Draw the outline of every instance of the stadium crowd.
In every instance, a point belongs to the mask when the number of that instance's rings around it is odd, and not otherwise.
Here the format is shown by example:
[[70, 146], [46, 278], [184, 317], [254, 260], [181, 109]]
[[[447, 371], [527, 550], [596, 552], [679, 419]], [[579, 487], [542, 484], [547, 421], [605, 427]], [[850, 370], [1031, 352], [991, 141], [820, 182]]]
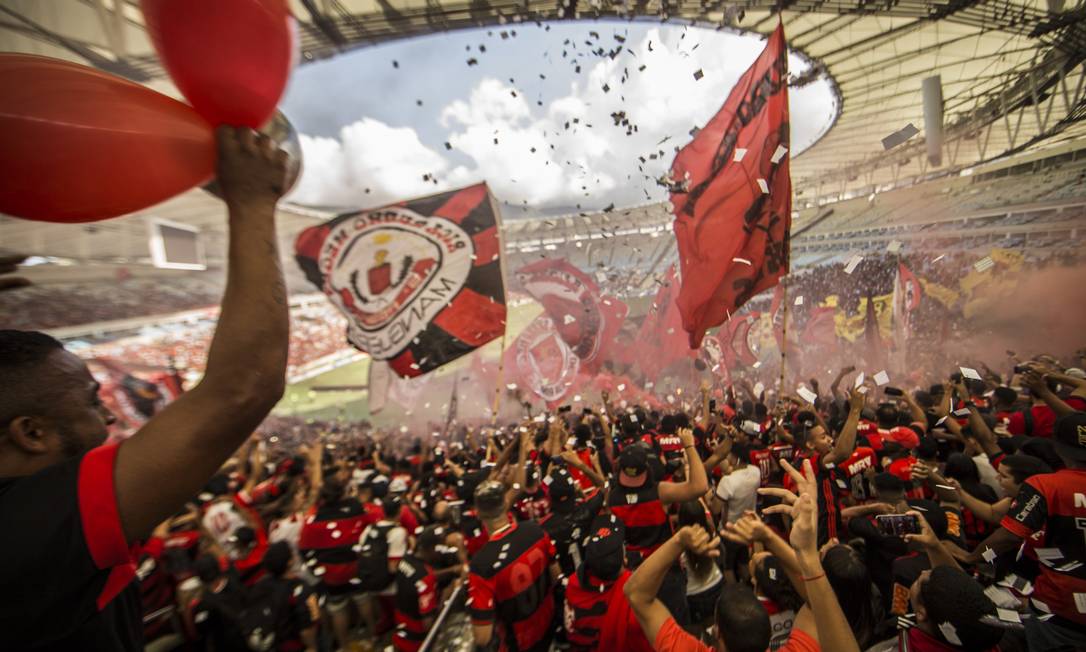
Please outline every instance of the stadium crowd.
[[728, 651], [778, 649], [1057, 650], [1082, 645], [1083, 616], [1073, 595], [1086, 588], [1080, 567], [1086, 551], [1075, 521], [1074, 494], [1086, 493], [1080, 432], [1086, 430], [1086, 374], [1042, 356], [997, 379], [951, 378], [905, 392], [865, 383], [849, 392], [829, 390], [810, 405], [792, 397], [773, 405], [728, 386], [719, 405], [707, 385], [693, 411], [656, 412], [608, 401], [579, 414], [559, 410], [501, 428], [462, 428], [437, 438], [417, 439], [368, 427], [272, 420], [238, 450], [185, 508], [162, 522], [140, 549], [138, 568], [146, 639], [163, 637], [186, 649], [419, 649], [443, 604], [466, 595], [472, 626], [461, 643], [512, 650], [576, 649], [695, 650], [721, 642]]
[[[109, 359], [124, 365], [179, 369], [198, 378], [206, 366], [209, 345], [215, 330], [217, 314], [211, 313], [205, 317], [153, 329], [139, 335], [95, 343], [80, 352], [84, 357]], [[334, 307], [324, 301], [292, 309], [290, 343], [288, 363], [288, 376], [293, 377], [310, 364], [322, 358], [349, 348], [344, 339], [346, 321]]]

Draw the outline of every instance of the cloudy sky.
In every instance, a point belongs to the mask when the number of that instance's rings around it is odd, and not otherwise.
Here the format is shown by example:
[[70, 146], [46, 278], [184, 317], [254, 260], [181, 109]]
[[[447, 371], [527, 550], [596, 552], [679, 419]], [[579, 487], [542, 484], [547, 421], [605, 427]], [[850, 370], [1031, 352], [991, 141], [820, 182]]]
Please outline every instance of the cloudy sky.
[[[282, 108], [302, 135], [305, 173], [289, 199], [302, 204], [363, 208], [485, 180], [499, 199], [520, 209], [505, 210], [505, 218], [602, 208], [613, 203], [619, 207], [663, 200], [666, 194], [654, 181], [667, 171], [675, 150], [689, 140], [691, 128], [704, 124], [722, 104], [735, 81], [757, 56], [765, 43], [756, 37], [650, 22], [571, 22], [506, 26], [440, 34], [363, 49], [296, 70]], [[836, 110], [829, 85], [821, 80], [790, 94], [793, 152], [800, 151], [817, 139], [830, 123]], [[792, 56], [789, 68], [794, 75], [806, 68], [801, 59]]]

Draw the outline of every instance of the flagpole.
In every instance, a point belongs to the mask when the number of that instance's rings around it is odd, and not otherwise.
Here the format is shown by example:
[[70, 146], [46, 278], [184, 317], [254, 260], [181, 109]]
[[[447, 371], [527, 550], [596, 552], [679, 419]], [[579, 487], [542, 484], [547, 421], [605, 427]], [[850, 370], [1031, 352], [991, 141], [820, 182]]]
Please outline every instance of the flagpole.
[[507, 328], [503, 332], [501, 340], [499, 359], [499, 366], [497, 380], [492, 407], [492, 412], [491, 427], [497, 423], [501, 397], [501, 389], [503, 385], [504, 361], [504, 354], [506, 343], [506, 336]]
[[782, 320], [781, 327], [782, 335], [780, 345], [780, 371], [778, 393], [778, 402], [785, 394], [786, 356], [786, 350], [788, 341], [787, 330], [789, 307], [786, 278], [785, 276], [780, 279], [780, 285], [782, 289]]

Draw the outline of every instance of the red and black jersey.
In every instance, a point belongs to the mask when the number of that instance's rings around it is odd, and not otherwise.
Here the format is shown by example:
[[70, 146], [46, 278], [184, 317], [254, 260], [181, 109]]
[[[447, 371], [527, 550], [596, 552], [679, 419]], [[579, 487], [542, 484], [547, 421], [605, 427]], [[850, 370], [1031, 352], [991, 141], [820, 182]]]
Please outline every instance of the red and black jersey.
[[396, 628], [392, 641], [395, 648], [405, 652], [415, 652], [420, 649], [426, 637], [428, 629], [427, 619], [434, 615], [437, 609], [437, 588], [436, 577], [432, 569], [420, 560], [409, 554], [402, 559], [397, 568], [394, 581], [396, 589], [395, 602], [395, 620]]
[[[582, 490], [587, 491], [591, 489], [595, 486], [590, 478], [577, 468], [571, 466], [567, 469], [574, 480]], [[586, 447], [576, 451], [579, 460], [589, 468], [593, 468], [593, 464], [590, 450]]]
[[464, 539], [465, 546], [469, 557], [473, 557], [485, 545], [489, 538], [484, 525], [478, 517], [473, 509], [468, 509], [461, 514], [460, 527], [461, 533]]
[[553, 587], [549, 568], [556, 555], [553, 543], [539, 525], [532, 521], [512, 522], [494, 533], [484, 547], [471, 559], [469, 581], [469, 608], [473, 623], [479, 625], [494, 624], [502, 652], [542, 652], [550, 648], [554, 627]]
[[0, 479], [0, 614], [0, 650], [80, 650], [99, 649], [140, 651], [143, 645], [139, 589], [136, 582], [135, 550], [129, 546], [121, 525], [114, 488], [114, 462], [119, 446], [110, 444], [46, 468], [30, 476]]
[[682, 440], [678, 434], [657, 434], [654, 439], [656, 448], [660, 453], [666, 457], [681, 456], [683, 452], [683, 447]]
[[[816, 453], [808, 454], [797, 454], [792, 465], [801, 470], [803, 459], [810, 459], [815, 472], [818, 485], [818, 543], [820, 547], [833, 538], [839, 538], [839, 533], [843, 533], [843, 525], [837, 498], [838, 492], [841, 488], [838, 482], [848, 487], [843, 476], [834, 465], [823, 465], [820, 455]], [[789, 475], [784, 475], [782, 479], [784, 488], [795, 491], [795, 483]]]
[[625, 487], [616, 482], [610, 492], [608, 504], [610, 511], [622, 521], [625, 527], [625, 539], [627, 552], [631, 554], [630, 564], [634, 567], [647, 557], [670, 538], [672, 532], [667, 513], [659, 497], [658, 484], [647, 479], [642, 487]]
[[313, 574], [320, 578], [322, 588], [332, 595], [353, 592], [351, 579], [357, 579], [358, 554], [352, 549], [358, 544], [367, 520], [367, 516], [361, 504], [356, 499], [347, 499], [337, 504], [321, 506], [315, 513], [306, 517], [299, 538], [298, 548], [305, 563]]
[[876, 452], [881, 451], [883, 447], [883, 439], [879, 431], [877, 423], [866, 419], [861, 419], [857, 426], [857, 436], [858, 440], [867, 442], [867, 445]]
[[166, 550], [165, 541], [158, 537], [152, 537], [142, 548], [140, 560], [137, 570], [143, 610], [144, 632], [146, 640], [152, 640], [172, 630], [171, 617], [175, 600], [176, 583], [175, 578], [167, 569], [163, 562]]
[[1086, 594], [1086, 519], [1086, 470], [1064, 469], [1052, 474], [1034, 475], [1023, 484], [1008, 513], [1001, 521], [1002, 527], [1019, 537], [1027, 538], [1043, 530], [1042, 541], [1035, 546], [1040, 564], [1040, 573], [1036, 580], [1032, 600], [1047, 607], [1046, 611], [1081, 625], [1086, 625], [1086, 605], [1080, 595]]
[[[566, 587], [564, 611], [564, 623], [570, 648], [574, 652], [595, 652], [599, 650], [611, 650], [614, 644], [612, 630], [624, 630], [626, 637], [622, 644], [615, 652], [650, 652], [654, 649], [644, 635], [631, 608], [619, 609], [618, 601], [628, 602], [622, 590], [631, 573], [624, 570], [614, 582], [603, 582], [582, 572], [575, 573], [570, 577]], [[614, 621], [625, 615], [625, 622], [608, 622], [609, 609]]]
[[550, 500], [545, 489], [542, 485], [537, 488], [535, 493], [531, 494], [525, 493], [514, 505], [514, 509], [516, 516], [519, 520], [534, 520], [539, 521], [550, 512]]
[[262, 564], [264, 556], [268, 548], [267, 536], [262, 529], [255, 529], [255, 541], [253, 547], [243, 556], [233, 561], [233, 565], [237, 571], [242, 582], [247, 586], [251, 586], [264, 576], [264, 570]]
[[875, 451], [871, 448], [862, 446], [856, 448], [851, 456], [838, 465], [840, 472], [846, 479], [835, 479], [835, 483], [842, 493], [850, 494], [858, 502], [862, 502], [871, 498], [873, 493], [864, 473], [871, 468], [878, 469], [878, 463]]
[[749, 463], [759, 469], [761, 478], [760, 483], [762, 487], [767, 486], [772, 480], [774, 473], [773, 463], [774, 457], [773, 451], [769, 448], [759, 448], [750, 450], [749, 458]]
[[[1007, 428], [1012, 435], [1025, 435], [1046, 438], [1051, 438], [1056, 419], [1055, 412], [1047, 405], [1043, 404], [1030, 407], [1028, 415], [1023, 411], [1013, 413], [1009, 416]], [[1086, 410], [1086, 399], [1075, 396], [1066, 398], [1065, 403], [1075, 410], [1080, 411]]]

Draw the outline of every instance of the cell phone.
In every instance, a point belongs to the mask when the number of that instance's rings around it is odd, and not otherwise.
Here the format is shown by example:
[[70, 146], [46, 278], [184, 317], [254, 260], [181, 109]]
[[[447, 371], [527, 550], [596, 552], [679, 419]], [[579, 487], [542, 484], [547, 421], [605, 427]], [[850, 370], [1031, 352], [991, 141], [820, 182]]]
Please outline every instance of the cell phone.
[[1013, 370], [1015, 374], [1021, 374], [1030, 371], [1030, 367], [1028, 365], [1020, 364], [1015, 366]]
[[902, 536], [908, 534], [919, 534], [921, 530], [918, 518], [914, 515], [898, 515], [880, 515], [876, 516], [876, 523], [879, 530], [882, 534], [889, 536]]
[[711, 413], [716, 411], [716, 399], [710, 399], [709, 406], [709, 410]]
[[571, 411], [572, 409], [572, 405], [567, 405], [559, 407], [558, 412], [559, 414], [563, 413], [567, 413]]
[[884, 390], [885, 395], [892, 396], [903, 396], [904, 394], [903, 390], [897, 387], [887, 386]]

